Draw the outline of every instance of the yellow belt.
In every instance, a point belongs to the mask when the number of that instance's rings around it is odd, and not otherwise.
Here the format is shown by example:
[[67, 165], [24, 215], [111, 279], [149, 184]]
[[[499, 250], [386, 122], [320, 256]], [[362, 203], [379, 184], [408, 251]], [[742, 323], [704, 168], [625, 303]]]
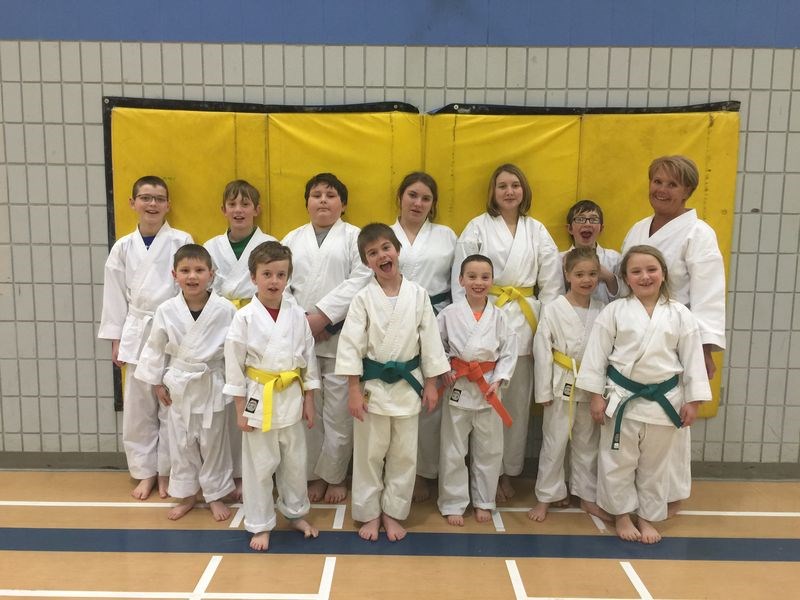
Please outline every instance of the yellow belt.
[[535, 333], [538, 325], [538, 321], [534, 312], [530, 305], [524, 298], [533, 297], [533, 287], [499, 286], [495, 285], [490, 288], [489, 293], [496, 296], [495, 305], [501, 307], [510, 301], [518, 301], [523, 314], [533, 333]]
[[252, 298], [227, 298], [234, 306], [238, 310], [250, 303]]
[[[553, 360], [555, 364], [573, 373], [576, 379], [577, 377], [577, 372], [580, 367], [580, 364], [572, 358], [565, 354], [557, 350], [553, 349]], [[569, 422], [569, 437], [571, 440], [572, 429], [574, 418], [574, 397], [575, 383], [574, 381], [570, 388], [568, 409], [569, 408], [568, 418]]]
[[262, 398], [263, 404], [262, 427], [262, 431], [269, 431], [271, 427], [273, 403], [273, 391], [284, 391], [295, 379], [303, 390], [301, 375], [299, 367], [291, 371], [273, 372], [264, 371], [251, 367], [247, 367], [245, 372], [247, 377], [255, 381], [264, 386]]

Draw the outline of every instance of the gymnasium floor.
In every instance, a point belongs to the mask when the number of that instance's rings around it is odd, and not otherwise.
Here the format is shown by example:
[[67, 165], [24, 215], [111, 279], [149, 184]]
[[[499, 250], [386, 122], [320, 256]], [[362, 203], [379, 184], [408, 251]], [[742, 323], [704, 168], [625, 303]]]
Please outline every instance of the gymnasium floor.
[[238, 508], [229, 523], [214, 523], [207, 509], [195, 509], [177, 523], [166, 519], [169, 502], [153, 498], [146, 502], [133, 501], [126, 472], [0, 471], [0, 598], [130, 598], [266, 600], [457, 599], [719, 599], [800, 598], [800, 482], [695, 481], [693, 495], [677, 517], [659, 526], [665, 540], [653, 546], [622, 542], [600, 522], [573, 508], [550, 514], [543, 524], [530, 523], [524, 512], [532, 505], [531, 482], [490, 523], [478, 525], [469, 514], [464, 528], [450, 528], [438, 514], [433, 501], [415, 505], [408, 521], [409, 537], [398, 543], [362, 541], [356, 534], [348, 506], [315, 505], [309, 520], [322, 531], [318, 540], [304, 540], [281, 521], [266, 555], [250, 551]]

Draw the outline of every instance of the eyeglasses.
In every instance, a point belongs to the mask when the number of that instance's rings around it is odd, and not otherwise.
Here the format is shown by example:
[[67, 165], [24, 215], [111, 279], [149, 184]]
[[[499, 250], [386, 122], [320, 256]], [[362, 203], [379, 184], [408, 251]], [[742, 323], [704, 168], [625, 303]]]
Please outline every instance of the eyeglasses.
[[588, 223], [593, 225], [600, 224], [601, 222], [600, 218], [596, 216], [589, 217], [581, 216], [575, 216], [572, 220], [573, 223], [580, 224], [584, 224]]
[[158, 204], [165, 204], [169, 200], [167, 196], [157, 196], [145, 194], [141, 194], [134, 197], [146, 204], [154, 202]]

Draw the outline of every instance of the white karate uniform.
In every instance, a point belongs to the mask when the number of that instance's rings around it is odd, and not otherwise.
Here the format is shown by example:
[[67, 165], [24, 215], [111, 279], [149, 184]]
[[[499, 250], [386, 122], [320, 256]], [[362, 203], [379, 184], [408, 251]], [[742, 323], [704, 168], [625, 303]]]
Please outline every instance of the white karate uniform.
[[[575, 373], [554, 362], [553, 354], [556, 350], [574, 360], [576, 370], [582, 359], [592, 326], [604, 304], [592, 296], [588, 309], [578, 309], [572, 306], [564, 295], [543, 307], [542, 317], [533, 341], [534, 361], [534, 399], [536, 403], [552, 402], [544, 407], [542, 431], [543, 439], [535, 488], [537, 499], [541, 502], [553, 503], [567, 497], [565, 462], [569, 445], [570, 493], [590, 502], [596, 502], [597, 472], [597, 459], [600, 428], [591, 418], [588, 392], [575, 387]], [[570, 420], [570, 392], [572, 392], [572, 417]]]
[[[321, 245], [317, 241], [313, 225], [309, 223], [290, 232], [281, 242], [292, 250], [293, 273], [287, 291], [307, 313], [322, 312], [336, 325], [345, 319], [351, 298], [371, 280], [373, 274], [361, 261], [357, 245], [357, 239], [360, 229], [339, 219], [329, 230]], [[313, 429], [305, 429], [308, 451], [307, 476], [309, 480], [320, 478], [331, 484], [339, 484], [345, 479], [353, 448], [353, 422], [348, 410], [346, 378], [335, 374], [335, 359], [339, 334], [335, 333], [328, 340], [317, 342], [316, 351], [320, 371], [322, 387], [315, 396], [316, 418]]]
[[705, 369], [700, 333], [697, 322], [689, 310], [679, 302], [662, 300], [655, 306], [651, 318], [637, 297], [628, 297], [609, 304], [596, 319], [586, 348], [576, 384], [579, 388], [595, 393], [605, 393], [608, 400], [606, 415], [613, 418], [602, 426], [599, 452], [597, 504], [614, 516], [634, 512], [648, 521], [657, 521], [666, 519], [669, 488], [669, 452], [676, 439], [677, 430], [658, 402], [640, 398], [630, 401], [624, 410], [619, 450], [611, 450], [615, 416], [620, 403], [633, 394], [605, 377], [608, 365], [612, 365], [624, 376], [641, 384], [656, 384], [679, 374], [679, 384], [664, 395], [678, 413], [686, 402], [711, 400], [711, 393]]
[[[702, 344], [712, 344], [714, 352], [724, 350], [726, 346], [725, 333], [725, 273], [723, 260], [714, 230], [698, 217], [695, 209], [691, 209], [670, 221], [651, 236], [650, 229], [653, 217], [646, 218], [638, 222], [630, 229], [623, 242], [623, 255], [631, 246], [643, 244], [654, 246], [661, 251], [667, 264], [671, 297], [687, 306], [695, 317], [700, 328]], [[690, 428], [682, 428], [678, 434], [680, 442], [675, 444], [670, 467], [671, 479], [670, 502], [688, 498], [691, 491], [691, 451]], [[620, 292], [626, 289], [624, 282], [620, 282]]]
[[[450, 291], [450, 280], [456, 241], [456, 235], [449, 227], [425, 221], [412, 244], [398, 220], [391, 226], [401, 243], [400, 266], [403, 275], [424, 288], [431, 297]], [[442, 412], [441, 402], [433, 412], [422, 411], [419, 417], [417, 474], [428, 479], [434, 479], [438, 476], [440, 436]], [[449, 299], [435, 303], [433, 312], [437, 313], [450, 303]]]
[[[363, 422], [355, 419], [353, 463], [352, 515], [355, 520], [365, 522], [378, 517], [382, 512], [398, 520], [405, 519], [409, 513], [416, 470], [418, 413], [421, 409], [420, 395], [405, 379], [389, 384], [379, 379], [370, 379], [363, 386], [367, 409]], [[336, 374], [344, 377], [364, 375], [363, 359], [367, 357], [378, 362], [398, 361], [405, 362], [420, 356], [420, 366], [410, 373], [422, 385], [425, 378], [437, 376], [449, 370], [450, 366], [442, 345], [436, 320], [426, 290], [404, 277], [397, 297], [393, 302], [374, 279], [353, 298], [340, 338], [336, 362]]]
[[276, 522], [272, 477], [276, 473], [279, 495], [277, 507], [289, 519], [299, 518], [308, 513], [310, 506], [307, 494], [305, 470], [306, 454], [302, 417], [304, 397], [300, 384], [293, 382], [283, 391], [273, 390], [271, 427], [269, 431], [262, 431], [264, 386], [246, 375], [246, 367], [275, 373], [301, 368], [304, 389], [317, 390], [320, 385], [313, 338], [303, 310], [292, 302], [283, 301], [276, 322], [256, 297], [235, 314], [225, 344], [226, 382], [223, 393], [246, 398], [244, 414], [253, 431], [243, 433], [242, 473], [245, 528], [253, 533], [273, 530]]
[[[477, 253], [487, 256], [494, 265], [494, 284], [498, 286], [513, 286], [519, 288], [538, 287], [538, 297], [532, 296], [525, 299], [538, 317], [540, 306], [554, 300], [562, 291], [563, 281], [560, 257], [555, 243], [543, 224], [530, 217], [519, 217], [514, 237], [501, 216], [493, 217], [485, 213], [469, 222], [458, 240], [454, 257], [452, 277], [453, 300], [464, 297], [464, 291], [458, 284], [459, 266], [466, 256]], [[513, 426], [504, 430], [503, 474], [513, 476], [519, 475], [523, 470], [533, 387], [533, 366], [531, 357], [533, 333], [517, 301], [510, 301], [502, 307], [510, 329], [517, 333], [518, 347], [518, 362], [512, 379], [504, 394], [505, 404], [513, 420]], [[490, 296], [494, 302], [496, 297]]]
[[[183, 231], [172, 229], [166, 221], [160, 229], [148, 250], [138, 229], [116, 241], [105, 264], [102, 314], [98, 335], [99, 339], [120, 340], [118, 359], [130, 365], [136, 365], [141, 350], [149, 334], [151, 320], [156, 308], [164, 301], [174, 296], [179, 291], [172, 275], [174, 253], [179, 247], [192, 242], [191, 236]], [[158, 402], [151, 386], [135, 379], [132, 368], [124, 379], [123, 400], [123, 442], [130, 475], [136, 479], [144, 479], [158, 475], [168, 476], [170, 465], [166, 418], [168, 410]]]
[[201, 488], [207, 502], [218, 500], [234, 490], [231, 456], [226, 425], [226, 405], [232, 400], [222, 393], [224, 382], [223, 348], [230, 323], [236, 311], [232, 304], [212, 291], [196, 322], [192, 316], [182, 293], [163, 303], [156, 309], [149, 337], [141, 353], [134, 377], [152, 385], [166, 385], [172, 401], [168, 416], [171, 465], [169, 493], [174, 498], [186, 498], [195, 495]]
[[[248, 262], [252, 250], [260, 244], [267, 241], [278, 241], [274, 237], [263, 232], [258, 226], [237, 260], [227, 233], [217, 236], [205, 242], [204, 246], [211, 256], [214, 269], [214, 276], [212, 287], [216, 293], [232, 301], [250, 300], [256, 294], [256, 288], [251, 279]], [[235, 404], [231, 402], [227, 407], [226, 416], [233, 468], [235, 478], [241, 478], [242, 432], [238, 427], [235, 409]]]
[[[596, 243], [595, 250], [601, 265], [613, 274], [617, 274], [622, 255], [615, 250], [604, 248]], [[605, 305], [614, 300], [619, 296], [610, 293], [605, 282], [599, 281], [598, 285], [592, 295], [594, 299], [598, 300], [601, 304]], [[566, 254], [576, 246], [572, 245], [568, 251], [561, 253], [562, 265]], [[563, 289], [566, 289], [566, 282]]]
[[[472, 498], [473, 507], [490, 510], [494, 509], [497, 486], [502, 467], [503, 446], [502, 435], [503, 424], [500, 417], [487, 401], [477, 384], [462, 376], [447, 389], [442, 397], [443, 409], [438, 507], [443, 515], [462, 515]], [[508, 327], [503, 312], [488, 301], [480, 320], [476, 320], [471, 308], [464, 298], [445, 308], [437, 318], [443, 343], [448, 356], [456, 357], [468, 362], [496, 362], [494, 369], [483, 375], [488, 384], [510, 381], [517, 362], [517, 347], [516, 334]], [[471, 463], [469, 473], [465, 463], [465, 458], [470, 447]]]

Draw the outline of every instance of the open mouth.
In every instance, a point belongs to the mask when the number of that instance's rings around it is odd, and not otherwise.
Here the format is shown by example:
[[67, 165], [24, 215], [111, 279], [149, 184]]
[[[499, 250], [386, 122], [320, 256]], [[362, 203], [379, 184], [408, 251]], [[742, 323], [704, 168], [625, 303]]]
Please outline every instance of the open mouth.
[[393, 262], [391, 261], [387, 261], [381, 264], [380, 263], [379, 268], [382, 272], [387, 273], [391, 272], [391, 271], [393, 267]]

